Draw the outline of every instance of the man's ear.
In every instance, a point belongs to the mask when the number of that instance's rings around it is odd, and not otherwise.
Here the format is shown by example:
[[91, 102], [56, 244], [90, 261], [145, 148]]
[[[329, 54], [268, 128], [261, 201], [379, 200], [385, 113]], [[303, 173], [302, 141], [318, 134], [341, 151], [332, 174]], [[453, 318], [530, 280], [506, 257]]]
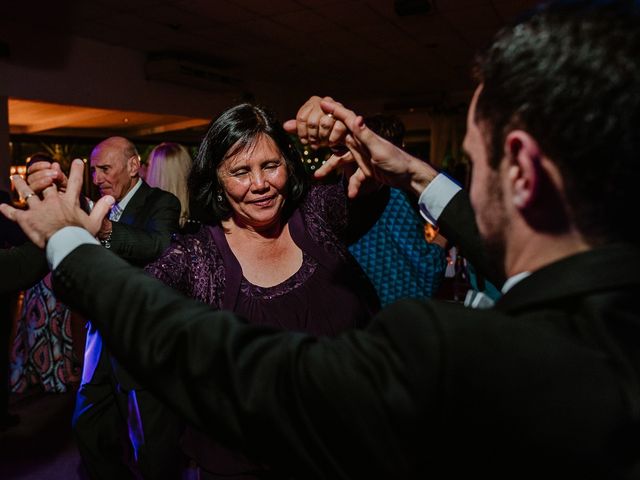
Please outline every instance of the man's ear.
[[127, 166], [129, 173], [130, 176], [133, 177], [137, 176], [140, 168], [140, 159], [139, 155], [132, 155], [128, 160], [128, 164]]
[[504, 147], [507, 160], [509, 190], [514, 206], [519, 209], [525, 209], [531, 206], [539, 194], [542, 171], [541, 167], [542, 153], [540, 147], [533, 137], [523, 130], [515, 130], [506, 135]]

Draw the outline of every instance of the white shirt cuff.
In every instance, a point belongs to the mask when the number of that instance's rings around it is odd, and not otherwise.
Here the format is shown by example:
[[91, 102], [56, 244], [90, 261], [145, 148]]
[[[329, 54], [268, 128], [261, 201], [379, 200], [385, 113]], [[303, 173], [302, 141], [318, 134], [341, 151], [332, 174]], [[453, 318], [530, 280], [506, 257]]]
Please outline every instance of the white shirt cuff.
[[69, 253], [82, 244], [100, 244], [87, 230], [80, 227], [73, 226], [69, 226], [61, 229], [51, 236], [46, 247], [46, 256], [51, 270], [55, 269]]
[[427, 222], [436, 225], [438, 220], [444, 209], [455, 195], [461, 190], [461, 186], [452, 179], [443, 173], [439, 173], [430, 183], [421, 194], [418, 201], [420, 213]]

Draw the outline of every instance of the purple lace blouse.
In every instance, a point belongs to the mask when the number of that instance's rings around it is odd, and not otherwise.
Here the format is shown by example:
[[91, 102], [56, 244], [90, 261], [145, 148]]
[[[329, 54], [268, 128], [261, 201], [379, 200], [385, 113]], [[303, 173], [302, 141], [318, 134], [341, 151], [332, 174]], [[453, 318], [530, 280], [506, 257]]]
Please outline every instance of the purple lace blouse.
[[346, 199], [342, 185], [318, 185], [311, 188], [305, 200], [294, 212], [288, 222], [292, 238], [303, 252], [302, 267], [287, 280], [273, 287], [260, 287], [252, 284], [243, 277], [240, 264], [228, 245], [223, 229], [219, 226], [202, 228], [198, 233], [179, 237], [159, 259], [146, 267], [147, 272], [188, 296], [209, 304], [215, 308], [231, 310], [247, 319], [249, 323], [267, 325], [284, 329], [308, 332], [318, 335], [335, 335], [349, 328], [365, 326], [380, 306], [371, 285], [349, 253], [342, 237], [347, 228], [347, 216]]
[[[198, 233], [181, 237], [155, 262], [146, 267], [147, 272], [187, 295], [219, 309], [231, 310], [247, 319], [249, 323], [267, 325], [279, 328], [332, 336], [353, 327], [364, 327], [379, 308], [379, 302], [373, 286], [348, 251], [345, 239], [354, 232], [349, 232], [347, 201], [343, 185], [315, 185], [309, 191], [306, 198], [293, 213], [288, 222], [292, 238], [303, 252], [302, 266], [295, 274], [280, 284], [272, 287], [261, 287], [252, 284], [243, 277], [240, 264], [228, 245], [223, 229], [219, 226], [202, 228]], [[212, 442], [204, 434], [188, 429], [182, 442], [185, 450], [202, 468], [219, 475], [240, 475], [244, 478], [262, 478], [269, 468], [254, 463], [239, 452], [228, 450]], [[378, 210], [369, 203], [364, 214], [377, 217], [384, 207], [383, 203]]]

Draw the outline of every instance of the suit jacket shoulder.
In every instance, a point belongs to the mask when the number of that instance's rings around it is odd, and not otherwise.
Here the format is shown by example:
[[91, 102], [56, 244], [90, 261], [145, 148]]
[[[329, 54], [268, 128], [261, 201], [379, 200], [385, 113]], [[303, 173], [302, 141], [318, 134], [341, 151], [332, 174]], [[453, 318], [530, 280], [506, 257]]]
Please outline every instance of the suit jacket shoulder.
[[173, 194], [148, 186], [144, 181], [139, 189], [127, 205], [119, 221], [113, 223], [111, 246], [112, 251], [128, 261], [141, 266], [158, 257], [169, 245], [172, 234], [178, 230], [180, 210], [179, 200]]

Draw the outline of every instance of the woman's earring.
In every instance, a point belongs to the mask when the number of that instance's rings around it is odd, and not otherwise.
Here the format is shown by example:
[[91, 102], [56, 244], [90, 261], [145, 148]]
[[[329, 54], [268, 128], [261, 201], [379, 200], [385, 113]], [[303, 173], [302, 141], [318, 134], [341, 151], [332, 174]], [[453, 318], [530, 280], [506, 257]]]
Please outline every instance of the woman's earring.
[[220, 203], [223, 201], [223, 197], [221, 193], [218, 193], [216, 198], [219, 204]]

